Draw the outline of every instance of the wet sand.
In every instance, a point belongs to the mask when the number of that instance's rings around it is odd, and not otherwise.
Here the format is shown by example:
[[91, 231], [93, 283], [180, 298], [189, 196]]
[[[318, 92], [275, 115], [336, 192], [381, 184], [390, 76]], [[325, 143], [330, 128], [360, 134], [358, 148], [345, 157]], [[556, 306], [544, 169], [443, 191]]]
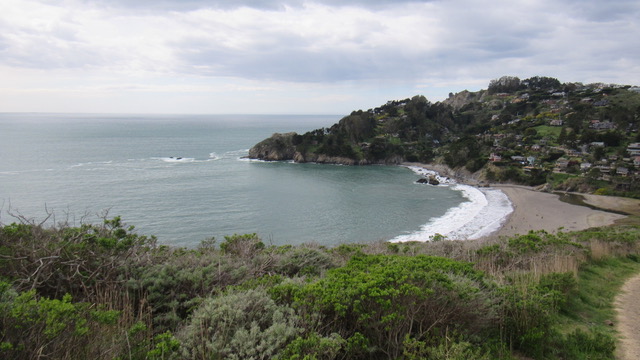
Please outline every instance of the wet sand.
[[[609, 225], [627, 216], [600, 210], [595, 210], [585, 206], [571, 204], [560, 201], [560, 195], [536, 191], [528, 187], [509, 185], [493, 185], [492, 187], [502, 190], [511, 200], [514, 210], [502, 228], [487, 237], [513, 236], [519, 234], [525, 234], [532, 230], [543, 230], [553, 233], [560, 231], [570, 231], [583, 230], [588, 228]], [[589, 195], [587, 203], [597, 207], [620, 211], [615, 198], [593, 195]], [[640, 209], [640, 200], [631, 200], [636, 203]]]

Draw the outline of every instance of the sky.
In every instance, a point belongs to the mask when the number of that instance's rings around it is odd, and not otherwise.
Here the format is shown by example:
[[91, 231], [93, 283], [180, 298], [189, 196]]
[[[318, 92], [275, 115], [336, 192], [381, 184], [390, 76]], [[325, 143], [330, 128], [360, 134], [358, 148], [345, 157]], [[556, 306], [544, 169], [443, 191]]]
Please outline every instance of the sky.
[[506, 75], [519, 77], [552, 76], [563, 82], [640, 84], [640, 0], [504, 0], [485, 1], [463, 0], [360, 0], [356, 1], [324, 0], [1, 0], [0, 5], [0, 112], [227, 114], [347, 114], [354, 110], [374, 108], [387, 102], [424, 94], [432, 103], [447, 98], [449, 93], [484, 90], [491, 80]]

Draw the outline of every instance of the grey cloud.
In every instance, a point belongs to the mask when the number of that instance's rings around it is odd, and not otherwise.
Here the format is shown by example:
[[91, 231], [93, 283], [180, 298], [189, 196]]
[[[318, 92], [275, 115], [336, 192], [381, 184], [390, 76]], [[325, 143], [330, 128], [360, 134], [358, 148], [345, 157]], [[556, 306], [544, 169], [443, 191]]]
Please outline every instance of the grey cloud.
[[572, 15], [582, 18], [588, 21], [599, 22], [617, 21], [623, 19], [632, 19], [637, 20], [640, 11], [638, 2], [635, 0], [612, 0], [605, 2], [598, 0], [573, 0], [567, 2], [571, 5]]
[[[247, 7], [266, 10], [273, 10], [282, 9], [287, 6], [294, 7], [298, 7], [303, 5], [308, 1], [304, 0], [200, 0], [138, 0], [134, 1], [126, 0], [83, 0], [88, 4], [95, 4], [108, 7], [117, 6], [135, 9], [142, 11], [186, 11], [206, 8], [219, 9], [232, 9], [242, 7]], [[359, 6], [367, 8], [377, 8], [391, 6], [396, 6], [403, 3], [416, 3], [431, 2], [436, 0], [354, 0], [350, 1], [332, 0], [315, 0], [314, 3], [332, 6]]]
[[385, 54], [378, 53], [351, 51], [330, 51], [323, 53], [310, 52], [297, 47], [274, 49], [270, 51], [254, 51], [242, 53], [230, 51], [222, 48], [215, 49], [211, 48], [193, 53], [183, 54], [185, 70], [205, 75], [239, 77], [256, 79], [301, 82], [334, 82], [367, 79], [371, 77], [382, 78], [394, 78], [411, 76], [417, 69], [408, 62], [402, 63], [390, 48]]

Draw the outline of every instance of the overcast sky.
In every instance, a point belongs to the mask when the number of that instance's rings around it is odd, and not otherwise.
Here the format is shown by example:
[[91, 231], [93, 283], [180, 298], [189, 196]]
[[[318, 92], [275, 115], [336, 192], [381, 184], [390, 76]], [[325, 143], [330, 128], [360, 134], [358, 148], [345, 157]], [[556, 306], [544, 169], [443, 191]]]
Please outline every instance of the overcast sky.
[[377, 0], [366, 1], [316, 0], [1, 0], [0, 5], [0, 112], [176, 113], [311, 114], [346, 114], [352, 110], [373, 108], [388, 101], [422, 94], [433, 102], [445, 99], [450, 92], [485, 89], [490, 80], [507, 74], [523, 79], [536, 75], [557, 77], [561, 82], [597, 82], [640, 85], [640, 0], [512, 0], [506, 1], [440, 0], [425, 1]]

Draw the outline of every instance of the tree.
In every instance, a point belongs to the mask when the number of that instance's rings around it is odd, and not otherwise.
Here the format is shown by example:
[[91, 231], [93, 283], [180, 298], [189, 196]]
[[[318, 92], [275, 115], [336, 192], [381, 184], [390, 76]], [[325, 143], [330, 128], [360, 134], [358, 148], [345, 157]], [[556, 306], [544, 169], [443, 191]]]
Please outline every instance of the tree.
[[491, 81], [488, 87], [489, 94], [493, 94], [505, 92], [513, 92], [519, 89], [521, 85], [521, 82], [519, 78], [514, 76], [504, 76], [500, 78], [492, 80]]
[[567, 138], [567, 131], [565, 127], [562, 127], [562, 128], [558, 136], [557, 141], [558, 144], [563, 144], [566, 142]]
[[559, 80], [555, 78], [542, 76], [535, 76], [528, 79], [523, 80], [521, 83], [529, 89], [534, 90], [547, 90], [556, 89], [560, 88], [562, 84], [561, 84]]

